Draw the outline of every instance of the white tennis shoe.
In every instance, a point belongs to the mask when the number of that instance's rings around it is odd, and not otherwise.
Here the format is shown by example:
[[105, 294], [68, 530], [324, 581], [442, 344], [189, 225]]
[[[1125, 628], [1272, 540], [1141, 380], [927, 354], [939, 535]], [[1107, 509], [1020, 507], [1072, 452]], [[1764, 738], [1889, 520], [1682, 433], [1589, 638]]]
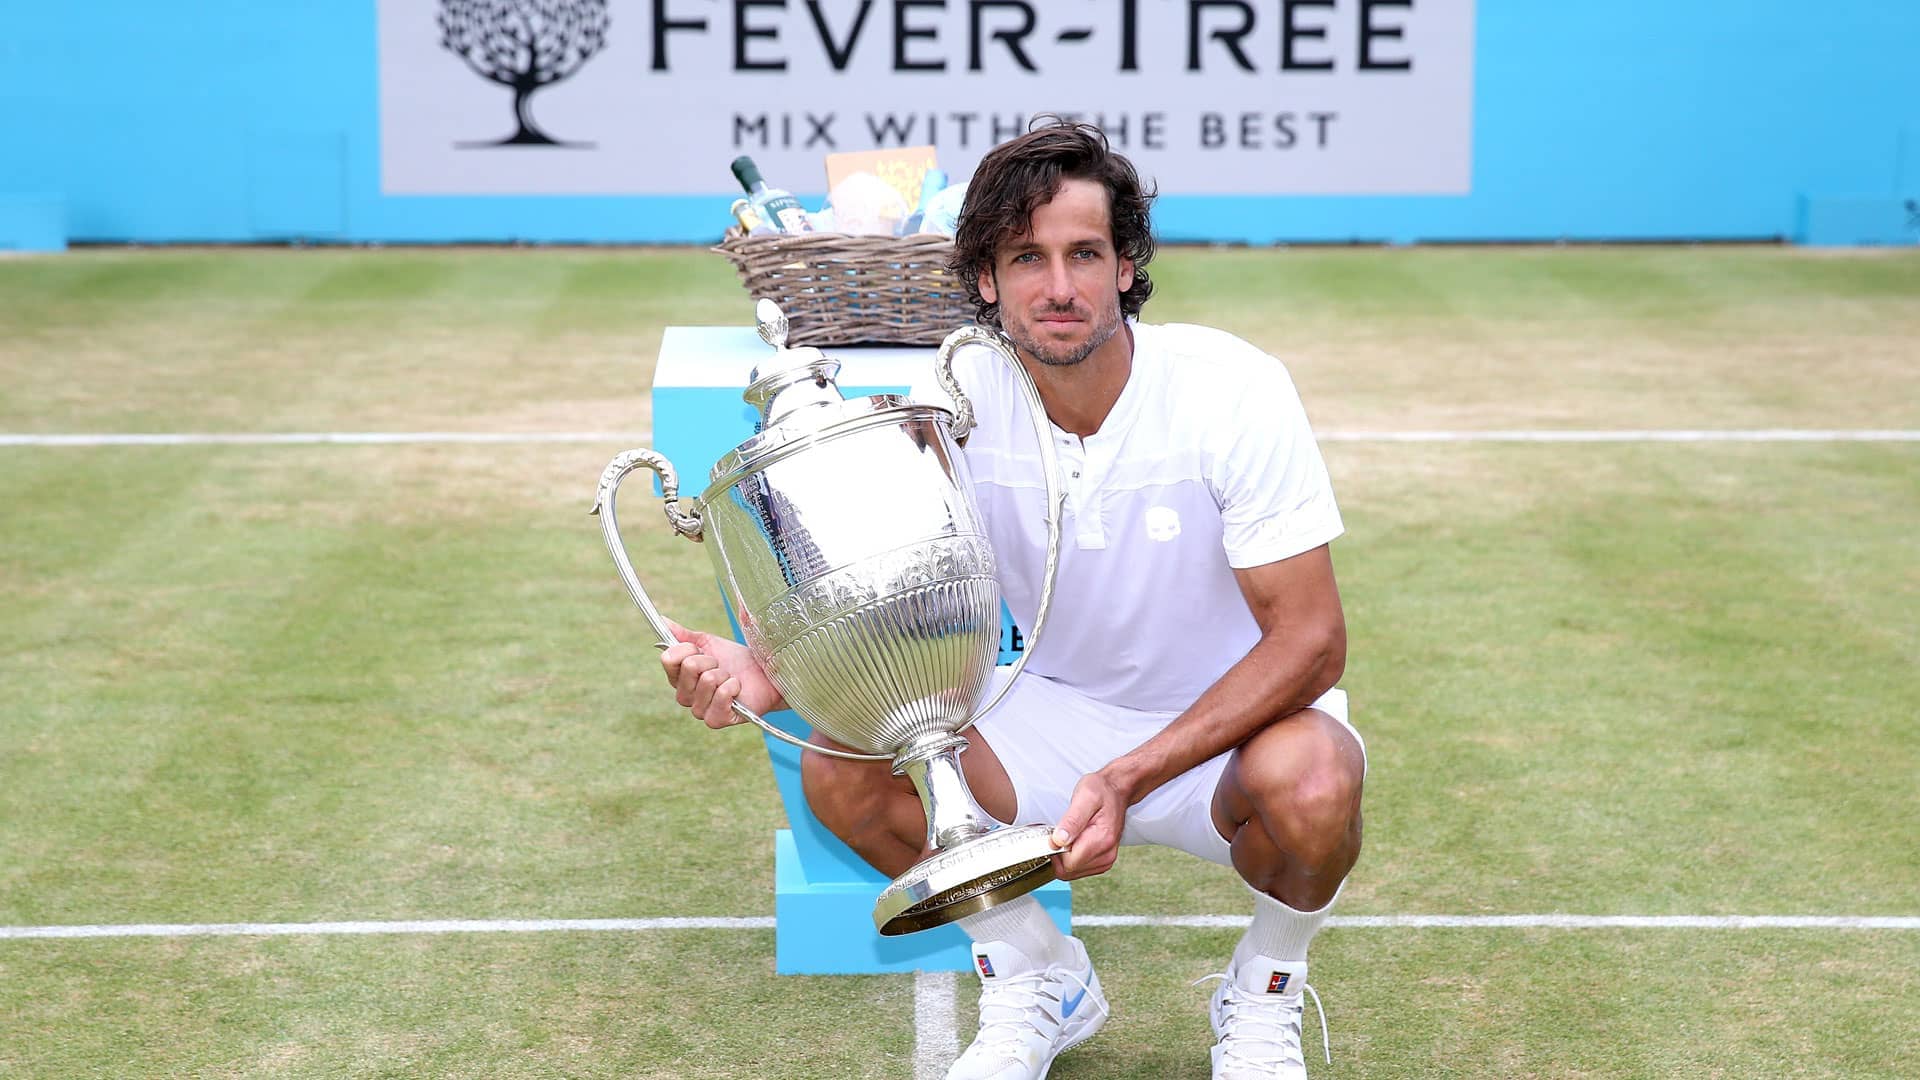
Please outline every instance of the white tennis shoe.
[[976, 972], [982, 980], [979, 1033], [948, 1073], [948, 1080], [1043, 1080], [1057, 1055], [1098, 1033], [1109, 1015], [1108, 1005], [1083, 946], [1077, 938], [1068, 938], [1072, 956], [1070, 962], [1041, 967], [1012, 945], [1000, 942], [976, 942], [973, 948]]
[[[1301, 1045], [1303, 993], [1311, 993], [1317, 1010], [1321, 1010], [1318, 994], [1306, 985], [1306, 962], [1284, 962], [1257, 955], [1243, 965], [1230, 964], [1226, 973], [1206, 976], [1194, 983], [1221, 980], [1210, 1004], [1210, 1020], [1218, 1041], [1212, 1050], [1212, 1077], [1216, 1080], [1305, 1080], [1306, 1073]], [[1330, 1049], [1324, 1013], [1320, 1011], [1324, 1051], [1330, 1064]]]

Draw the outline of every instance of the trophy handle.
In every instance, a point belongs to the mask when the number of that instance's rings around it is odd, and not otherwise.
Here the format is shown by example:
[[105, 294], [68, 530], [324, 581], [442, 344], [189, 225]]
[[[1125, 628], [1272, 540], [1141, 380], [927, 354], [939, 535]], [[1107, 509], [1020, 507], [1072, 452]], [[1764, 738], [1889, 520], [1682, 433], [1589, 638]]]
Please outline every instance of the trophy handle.
[[[699, 517], [679, 510], [677, 475], [668, 458], [650, 449], [638, 448], [618, 454], [605, 469], [599, 481], [596, 498], [590, 513], [600, 518], [605, 540], [621, 577], [633, 599], [659, 640], [656, 647], [664, 651], [677, 641], [663, 615], [651, 601], [627, 555], [618, 530], [615, 500], [618, 486], [628, 473], [643, 467], [659, 475], [664, 502], [664, 513], [676, 533], [697, 541], [702, 540], [703, 522]], [[892, 760], [891, 755], [856, 754], [815, 745], [781, 730], [736, 700], [732, 705], [733, 715], [756, 725], [774, 737], [807, 750], [852, 760]]]
[[1061, 548], [1061, 521], [1066, 497], [1059, 480], [1059, 464], [1044, 406], [1031, 375], [1020, 362], [1012, 344], [1004, 333], [977, 326], [962, 327], [946, 337], [935, 356], [936, 380], [956, 404], [955, 420], [949, 429], [960, 446], [975, 425], [973, 408], [951, 372], [952, 355], [966, 344], [980, 344], [995, 350], [1015, 371], [1019, 387], [1025, 399], [1039, 447], [1045, 474], [1048, 512], [1047, 525], [1048, 544], [1042, 588], [1033, 626], [1027, 635], [1027, 644], [998, 691], [953, 733], [960, 734], [998, 705], [1007, 695], [1037, 647], [1050, 610]]
[[964, 447], [968, 437], [975, 426], [975, 415], [970, 401], [952, 374], [952, 356], [962, 345], [977, 343], [1005, 351], [993, 333], [978, 325], [959, 328], [948, 335], [936, 353], [935, 362], [935, 378], [940, 387], [955, 403], [954, 419], [949, 430], [957, 445]]

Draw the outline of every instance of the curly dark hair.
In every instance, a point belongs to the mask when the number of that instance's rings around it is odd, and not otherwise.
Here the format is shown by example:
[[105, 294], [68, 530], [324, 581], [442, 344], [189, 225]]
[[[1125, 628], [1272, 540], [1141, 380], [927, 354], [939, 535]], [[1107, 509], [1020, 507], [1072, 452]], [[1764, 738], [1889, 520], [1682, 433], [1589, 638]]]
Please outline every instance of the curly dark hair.
[[1104, 133], [1096, 126], [1049, 115], [1036, 116], [1028, 132], [992, 150], [980, 162], [968, 186], [948, 267], [961, 279], [982, 325], [1001, 327], [998, 304], [985, 301], [978, 287], [982, 269], [992, 267], [1000, 245], [1029, 233], [1033, 211], [1053, 199], [1065, 179], [1089, 180], [1103, 185], [1108, 191], [1112, 237], [1117, 255], [1134, 263], [1133, 285], [1118, 296], [1124, 317], [1136, 317], [1153, 290], [1145, 268], [1157, 248], [1151, 231], [1150, 207], [1157, 194], [1150, 185], [1144, 191], [1137, 171], [1126, 157], [1113, 151]]

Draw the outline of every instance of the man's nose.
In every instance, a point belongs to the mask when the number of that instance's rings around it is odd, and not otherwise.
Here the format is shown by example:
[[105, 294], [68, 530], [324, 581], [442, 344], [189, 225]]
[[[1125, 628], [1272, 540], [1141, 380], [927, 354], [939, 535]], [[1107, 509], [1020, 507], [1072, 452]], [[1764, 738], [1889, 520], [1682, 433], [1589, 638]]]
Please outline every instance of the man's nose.
[[1074, 298], [1073, 282], [1068, 263], [1064, 260], [1055, 260], [1050, 263], [1045, 283], [1047, 300], [1056, 303], [1070, 303]]

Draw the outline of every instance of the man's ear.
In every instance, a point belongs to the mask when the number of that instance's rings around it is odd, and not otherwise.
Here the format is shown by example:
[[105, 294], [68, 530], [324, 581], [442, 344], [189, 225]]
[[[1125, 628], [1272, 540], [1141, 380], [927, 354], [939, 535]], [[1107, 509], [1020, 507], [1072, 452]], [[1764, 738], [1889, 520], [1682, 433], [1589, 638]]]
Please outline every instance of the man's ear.
[[997, 290], [994, 280], [992, 266], [986, 266], [981, 269], [978, 280], [978, 286], [982, 299], [989, 304], [997, 303]]
[[1123, 294], [1133, 287], [1135, 272], [1135, 264], [1133, 260], [1126, 258], [1120, 258], [1117, 277], [1117, 291]]

